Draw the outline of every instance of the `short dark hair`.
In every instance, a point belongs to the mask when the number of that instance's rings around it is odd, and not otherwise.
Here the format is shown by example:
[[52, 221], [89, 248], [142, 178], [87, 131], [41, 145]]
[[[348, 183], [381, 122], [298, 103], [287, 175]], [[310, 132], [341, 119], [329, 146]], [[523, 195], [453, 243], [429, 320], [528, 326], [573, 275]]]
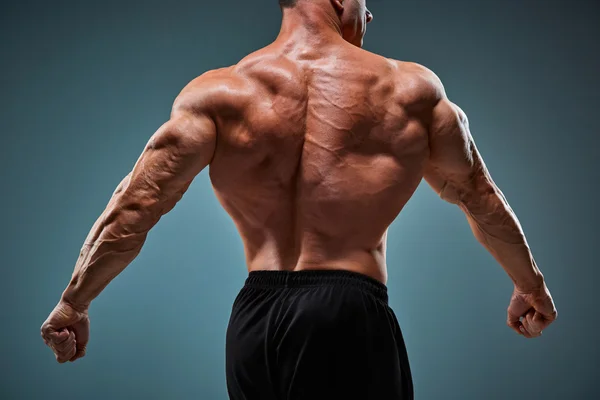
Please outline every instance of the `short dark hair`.
[[279, 0], [279, 3], [282, 8], [287, 8], [295, 6], [297, 2], [297, 0]]

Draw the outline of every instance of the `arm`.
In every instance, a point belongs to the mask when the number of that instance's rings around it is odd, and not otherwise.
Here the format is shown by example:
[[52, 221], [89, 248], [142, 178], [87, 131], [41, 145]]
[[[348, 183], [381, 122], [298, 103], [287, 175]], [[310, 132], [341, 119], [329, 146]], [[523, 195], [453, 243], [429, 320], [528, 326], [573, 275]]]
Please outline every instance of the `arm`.
[[424, 178], [441, 198], [459, 206], [464, 212], [475, 237], [494, 257], [501, 265], [518, 288], [525, 291], [539, 290], [544, 284], [544, 277], [535, 262], [518, 219], [501, 191], [492, 179], [470, 133], [468, 121], [465, 112], [448, 100], [440, 83], [439, 98], [433, 110], [430, 123], [430, 155]]
[[70, 282], [62, 295], [62, 300], [78, 309], [87, 309], [90, 303], [108, 284], [115, 277], [129, 265], [140, 252], [149, 231], [160, 219], [163, 215], [170, 211], [182, 197], [196, 175], [208, 165], [213, 156], [216, 140], [216, 130], [214, 122], [203, 107], [197, 91], [193, 93], [184, 91], [175, 102], [170, 120], [158, 129], [149, 140], [133, 169], [118, 186], [104, 211], [93, 226], [83, 245]]
[[460, 108], [448, 100], [439, 80], [431, 79], [437, 87], [438, 98], [432, 112], [429, 127], [430, 156], [424, 174], [426, 180], [442, 199], [458, 205], [464, 212], [476, 238], [498, 261], [514, 283], [514, 289], [507, 312], [507, 325], [516, 332], [528, 338], [538, 337], [557, 317], [557, 311], [542, 274], [537, 266], [518, 220], [503, 194], [492, 179], [470, 133], [467, 117]]

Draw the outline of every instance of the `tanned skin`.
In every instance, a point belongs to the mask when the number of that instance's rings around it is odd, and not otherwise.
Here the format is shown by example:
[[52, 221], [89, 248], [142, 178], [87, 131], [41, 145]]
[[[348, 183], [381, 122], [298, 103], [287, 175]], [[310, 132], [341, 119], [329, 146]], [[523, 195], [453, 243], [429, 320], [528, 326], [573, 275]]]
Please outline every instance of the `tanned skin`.
[[424, 178], [442, 198], [462, 208], [477, 240], [493, 255], [515, 284], [506, 322], [516, 332], [529, 338], [538, 336], [557, 316], [556, 309], [515, 214], [492, 179], [473, 140], [465, 113], [448, 99], [441, 82], [433, 72], [420, 65], [388, 59], [361, 49], [365, 28], [372, 18], [363, 0], [299, 0], [294, 7], [284, 8], [281, 32], [275, 41], [230, 67], [207, 72], [189, 83], [174, 101], [171, 117], [150, 139], [131, 172], [120, 183], [86, 239], [70, 281], [59, 302], [41, 328], [42, 336], [61, 364], [84, 356], [89, 337], [88, 309], [91, 301], [138, 255], [150, 230], [182, 197], [196, 175], [209, 165], [209, 176], [218, 199], [234, 221], [243, 240], [248, 270], [285, 270], [340, 269], [358, 272], [387, 283], [386, 249], [387, 230]]

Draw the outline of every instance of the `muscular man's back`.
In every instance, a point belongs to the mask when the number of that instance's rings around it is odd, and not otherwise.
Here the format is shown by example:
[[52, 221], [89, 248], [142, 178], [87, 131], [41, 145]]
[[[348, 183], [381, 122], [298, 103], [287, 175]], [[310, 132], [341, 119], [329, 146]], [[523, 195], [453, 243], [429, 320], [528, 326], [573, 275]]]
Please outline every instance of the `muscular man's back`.
[[219, 200], [233, 218], [243, 238], [249, 274], [233, 305], [226, 338], [226, 364], [228, 391], [232, 399], [413, 399], [410, 365], [398, 321], [388, 304], [385, 254], [386, 230], [424, 177], [440, 197], [462, 208], [477, 240], [499, 261], [515, 284], [506, 321], [516, 333], [535, 338], [556, 318], [556, 309], [518, 221], [499, 188], [495, 185], [474, 143], [465, 113], [449, 100], [437, 76], [422, 66], [389, 60], [360, 49], [366, 25], [373, 18], [362, 0], [279, 0], [285, 14], [278, 40], [231, 67], [206, 73], [189, 84], [176, 99], [170, 118], [151, 138], [131, 172], [123, 179], [86, 239], [69, 284], [57, 306], [42, 327], [42, 335], [61, 362], [83, 357], [89, 334], [88, 305], [138, 254], [150, 229], [177, 204], [197, 174], [210, 164], [210, 177]]
[[235, 222], [243, 237], [249, 270], [295, 270], [332, 268], [353, 270], [385, 282], [385, 232], [419, 184], [428, 152], [427, 131], [419, 112], [434, 102], [435, 93], [419, 66], [389, 60], [352, 46], [340, 38], [340, 42], [316, 50], [277, 42], [247, 57], [236, 66], [213, 73], [228, 82], [224, 105], [232, 111], [217, 120], [218, 139], [209, 174], [218, 197]]

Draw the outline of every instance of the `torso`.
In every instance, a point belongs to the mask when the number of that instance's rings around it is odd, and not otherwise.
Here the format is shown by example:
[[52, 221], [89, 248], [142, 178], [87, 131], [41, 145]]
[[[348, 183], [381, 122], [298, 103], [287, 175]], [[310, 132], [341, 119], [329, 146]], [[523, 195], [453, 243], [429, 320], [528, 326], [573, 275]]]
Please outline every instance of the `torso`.
[[227, 88], [224, 100], [216, 105], [217, 145], [210, 167], [210, 178], [218, 199], [233, 219], [243, 239], [248, 270], [273, 270], [342, 269], [363, 273], [386, 284], [387, 274], [385, 253], [387, 229], [414, 192], [423, 177], [423, 169], [428, 156], [428, 141], [426, 125], [421, 117], [434, 95], [413, 64], [392, 61], [349, 45], [338, 46], [323, 53], [300, 51], [275, 43], [247, 57], [235, 66], [215, 73], [227, 78], [222, 82]]

